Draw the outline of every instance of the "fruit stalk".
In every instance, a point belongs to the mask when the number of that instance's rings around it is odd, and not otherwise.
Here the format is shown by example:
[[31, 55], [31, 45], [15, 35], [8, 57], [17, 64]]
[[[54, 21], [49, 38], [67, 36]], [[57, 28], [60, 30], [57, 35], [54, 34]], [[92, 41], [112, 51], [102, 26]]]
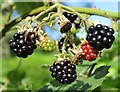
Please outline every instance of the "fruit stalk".
[[31, 20], [36, 20], [37, 19], [44, 14], [47, 13], [52, 10], [58, 5], [56, 4], [54, 4], [54, 5], [40, 13]]

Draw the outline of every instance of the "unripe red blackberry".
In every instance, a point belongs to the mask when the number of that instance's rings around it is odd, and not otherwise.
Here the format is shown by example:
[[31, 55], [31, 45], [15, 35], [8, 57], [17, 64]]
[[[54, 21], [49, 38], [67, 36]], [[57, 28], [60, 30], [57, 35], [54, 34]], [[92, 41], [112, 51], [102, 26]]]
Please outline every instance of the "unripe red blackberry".
[[44, 37], [43, 40], [40, 41], [40, 48], [45, 51], [49, 51], [47, 52], [52, 51], [55, 49], [55, 42], [51, 39], [47, 37]]
[[85, 43], [81, 45], [81, 49], [82, 49], [84, 55], [83, 59], [86, 60], [87, 60], [91, 61], [96, 59], [98, 54], [98, 51], [93, 49], [94, 48], [90, 46], [88, 42], [85, 42]]
[[76, 71], [76, 67], [73, 63], [72, 65], [70, 61], [71, 60], [65, 59], [59, 62], [60, 63], [54, 62], [54, 63], [50, 68], [51, 73], [52, 77], [56, 79], [58, 81], [63, 84], [70, 84], [75, 81], [75, 80], [77, 76]]
[[86, 32], [88, 33], [86, 39], [92, 47], [96, 50], [103, 50], [104, 48], [109, 49], [113, 43], [113, 42], [115, 39], [114, 35], [112, 34], [114, 34], [114, 30], [111, 28], [110, 28], [107, 26], [100, 24], [95, 25], [97, 26], [90, 26], [88, 31]]
[[[60, 53], [62, 53], [62, 49], [65, 38], [61, 38], [58, 42], [58, 48]], [[73, 47], [69, 40], [68, 39], [67, 44], [65, 50], [66, 52], [69, 48], [73, 48]]]
[[34, 51], [35, 48], [36, 50], [36, 44], [35, 46], [36, 41], [35, 38], [30, 38], [29, 36], [25, 36], [26, 32], [24, 31], [25, 32], [20, 32], [16, 33], [13, 35], [13, 39], [10, 40], [9, 43], [10, 48], [18, 57], [27, 58], [29, 54], [30, 56]]

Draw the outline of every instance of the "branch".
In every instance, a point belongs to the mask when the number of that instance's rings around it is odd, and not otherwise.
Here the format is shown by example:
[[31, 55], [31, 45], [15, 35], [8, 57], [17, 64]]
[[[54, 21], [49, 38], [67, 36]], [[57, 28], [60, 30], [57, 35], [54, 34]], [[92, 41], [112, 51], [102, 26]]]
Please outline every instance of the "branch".
[[88, 14], [101, 16], [114, 19], [115, 20], [116, 20], [120, 19], [119, 13], [107, 11], [105, 10], [96, 9], [90, 8], [83, 8], [71, 7], [72, 8], [77, 11], [77, 12], [82, 13]]
[[32, 16], [37, 14], [45, 10], [47, 8], [43, 6], [44, 7], [41, 7], [34, 9], [29, 13], [27, 13], [23, 15], [21, 15], [21, 16], [17, 18], [5, 25], [1, 32], [0, 33], [0, 40], [4, 35], [5, 37], [6, 32], [10, 30], [10, 28], [11, 28], [22, 20], [26, 18], [28, 16]]
[[[118, 13], [112, 12], [107, 11], [98, 9], [88, 8], [83, 8], [71, 7], [69, 10], [68, 8], [69, 12], [71, 8], [72, 10], [70, 11], [78, 11], [75, 13], [79, 12], [78, 13], [82, 13], [96, 15], [105, 17], [110, 18], [114, 19], [112, 20], [116, 20], [120, 19], [120, 17]], [[11, 28], [22, 20], [26, 18], [27, 16], [31, 16], [39, 14], [40, 12], [44, 12], [38, 16], [40, 16], [44, 14], [45, 12], [46, 14], [46, 11], [47, 7], [43, 6], [35, 9], [34, 9], [29, 13], [27, 13], [17, 18], [5, 25], [5, 26], [0, 33], [0, 40], [4, 35], [5, 37], [6, 31], [7, 33], [10, 29]], [[66, 11], [68, 7], [61, 4], [60, 5], [64, 6], [62, 8], [66, 9]], [[79, 17], [82, 17], [84, 16], [82, 16], [79, 14]], [[54, 4], [53, 6], [55, 6]]]

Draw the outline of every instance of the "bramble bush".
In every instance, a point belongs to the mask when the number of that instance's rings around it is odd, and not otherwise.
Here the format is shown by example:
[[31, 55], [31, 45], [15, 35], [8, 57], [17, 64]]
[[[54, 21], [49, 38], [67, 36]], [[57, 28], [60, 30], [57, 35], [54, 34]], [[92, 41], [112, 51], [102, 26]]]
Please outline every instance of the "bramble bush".
[[[110, 80], [115, 82], [113, 90], [118, 90], [117, 82], [119, 77], [116, 77], [118, 68], [117, 66], [118, 46], [118, 21], [120, 18], [117, 13], [107, 11], [94, 8], [87, 8], [73, 7], [67, 6], [62, 3], [58, 2], [41, 2], [37, 3], [33, 2], [19, 2], [7, 3], [2, 3], [8, 5], [7, 8], [5, 6], [2, 10], [3, 14], [2, 16], [6, 14], [7, 19], [3, 19], [8, 22], [4, 26], [1, 32], [1, 37], [3, 48], [5, 43], [2, 42], [7, 39], [7, 46], [9, 45], [11, 56], [8, 58], [12, 57], [11, 59], [7, 59], [3, 57], [3, 76], [2, 74], [3, 79], [1, 82], [1, 90], [27, 90], [31, 91], [34, 90], [41, 91], [45, 90], [56, 91], [64, 90], [68, 91], [72, 90], [81, 91], [79, 90], [86, 91], [91, 90], [103, 89], [112, 87], [109, 82]], [[112, 25], [110, 27], [101, 23], [100, 20], [97, 22], [88, 19], [93, 15], [102, 16], [111, 19]], [[59, 40], [55, 41], [56, 40], [51, 39], [44, 29], [47, 26], [54, 30], [56, 25], [58, 28], [55, 30], [59, 31], [60, 35]], [[10, 20], [14, 9], [19, 12], [21, 16], [12, 20]], [[87, 35], [84, 37], [77, 37], [75, 33], [79, 33]], [[6, 35], [9, 35], [8, 39]], [[16, 62], [18, 64], [16, 67]], [[17, 30], [17, 32], [13, 31]], [[106, 85], [103, 84], [106, 83]]]

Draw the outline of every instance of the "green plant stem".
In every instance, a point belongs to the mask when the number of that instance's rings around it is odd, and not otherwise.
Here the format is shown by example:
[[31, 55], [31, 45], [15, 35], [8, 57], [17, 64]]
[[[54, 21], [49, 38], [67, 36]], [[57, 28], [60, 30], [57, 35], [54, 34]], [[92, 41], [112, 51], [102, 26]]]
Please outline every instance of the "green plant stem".
[[67, 42], [68, 40], [66, 36], [65, 38], [62, 49], [62, 50], [63, 55], [67, 44]]
[[17, 72], [20, 67], [22, 62], [22, 58], [20, 58], [19, 62], [15, 70]]
[[57, 13], [58, 13], [60, 20], [62, 17], [61, 10], [61, 6], [58, 2], [56, 3], [57, 7]]
[[71, 7], [72, 8], [77, 11], [77, 12], [82, 13], [88, 14], [101, 16], [114, 19], [116, 20], [120, 19], [119, 13], [107, 11], [105, 10], [95, 9], [97, 8], [93, 9], [95, 8], [83, 8]]
[[[70, 7], [60, 4], [62, 8], [63, 8], [67, 10], [71, 11], [77, 15], [78, 15], [78, 17], [84, 21], [87, 19], [83, 16], [83, 15], [79, 13], [74, 9]], [[89, 22], [86, 24], [90, 25], [93, 24]]]
[[0, 41], [2, 37], [5, 36], [6, 32], [8, 32], [11, 28], [22, 20], [26, 18], [28, 16], [32, 16], [38, 14], [40, 12], [45, 11], [43, 10], [47, 8], [43, 6], [44, 7], [40, 7], [33, 10], [29, 13], [27, 13], [23, 15], [21, 15], [21, 16], [17, 18], [5, 25], [1, 32], [0, 33]]
[[44, 14], [50, 12], [48, 11], [52, 11], [55, 7], [56, 9], [57, 4], [54, 4], [54, 5], [47, 9], [43, 11], [33, 18], [32, 20], [36, 20], [37, 19]]
[[[89, 14], [101, 16], [109, 18], [116, 20], [120, 19], [120, 17], [118, 13], [106, 11], [104, 10], [95, 9], [89, 8], [81, 8], [71, 7], [65, 6], [61, 4], [57, 4], [56, 7], [59, 5], [63, 6], [61, 7], [63, 8], [70, 11], [77, 13], [77, 15], [80, 15], [78, 16], [82, 18], [83, 17], [79, 14], [82, 13]], [[46, 12], [46, 9], [49, 9], [47, 7], [43, 6], [42, 7], [36, 8], [34, 9], [30, 12], [20, 16], [20, 17], [17, 18], [5, 25], [1, 32], [0, 33], [0, 41], [2, 37], [5, 36], [6, 32], [8, 32], [11, 28], [22, 20], [26, 18], [28, 16], [32, 16], [37, 14], [41, 12], [42, 12], [47, 13], [45, 12], [43, 11], [45, 10]], [[41, 14], [37, 17], [41, 17], [39, 16], [43, 14]], [[53, 7], [52, 5], [51, 7]], [[51, 11], [52, 13], [52, 10]]]
[[10, 10], [10, 14], [7, 21], [9, 22], [11, 19], [11, 18], [14, 8], [13, 9], [14, 5], [10, 6], [12, 7], [12, 10]]

